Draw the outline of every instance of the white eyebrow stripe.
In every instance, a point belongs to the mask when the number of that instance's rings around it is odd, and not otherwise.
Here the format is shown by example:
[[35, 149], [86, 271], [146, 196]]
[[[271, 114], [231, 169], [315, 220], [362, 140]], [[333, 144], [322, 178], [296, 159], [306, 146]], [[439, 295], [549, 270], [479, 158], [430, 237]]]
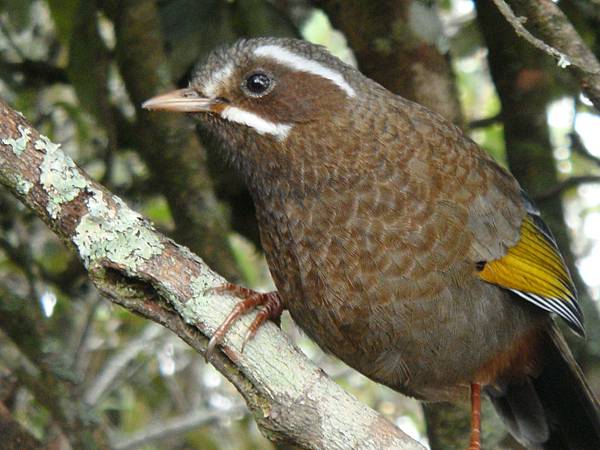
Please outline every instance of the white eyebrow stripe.
[[345, 91], [349, 97], [355, 97], [356, 93], [354, 89], [345, 79], [340, 73], [321, 64], [290, 52], [290, 51], [276, 45], [265, 45], [257, 47], [254, 51], [254, 55], [258, 56], [270, 58], [281, 64], [293, 69], [317, 75], [329, 80]]
[[258, 134], [270, 134], [280, 141], [285, 141], [292, 128], [292, 125], [283, 123], [275, 123], [264, 119], [253, 113], [234, 106], [227, 106], [221, 113], [221, 118], [253, 128]]
[[218, 93], [217, 92], [217, 88], [220, 84], [231, 76], [233, 72], [234, 66], [233, 62], [228, 64], [212, 74], [209, 80], [204, 84], [203, 89], [203, 93], [208, 97], [216, 97]]

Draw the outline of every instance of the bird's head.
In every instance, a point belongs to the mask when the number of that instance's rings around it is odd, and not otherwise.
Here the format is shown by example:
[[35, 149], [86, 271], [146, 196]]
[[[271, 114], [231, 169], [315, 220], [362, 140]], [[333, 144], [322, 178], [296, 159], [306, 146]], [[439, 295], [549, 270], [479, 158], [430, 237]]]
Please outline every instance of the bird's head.
[[[301, 40], [270, 38], [259, 38], [239, 41], [230, 47], [216, 50], [194, 72], [188, 88], [178, 90], [152, 98], [143, 104], [144, 109], [191, 113], [199, 123], [217, 136], [228, 147], [233, 159], [254, 160], [267, 157], [270, 162], [287, 158], [295, 152], [295, 158], [303, 158], [296, 154], [302, 150], [305, 157], [327, 158], [328, 147], [335, 147], [331, 135], [350, 137], [355, 129], [356, 107], [365, 83], [372, 83], [355, 69], [339, 60], [322, 47]], [[317, 148], [320, 155], [306, 155]]]

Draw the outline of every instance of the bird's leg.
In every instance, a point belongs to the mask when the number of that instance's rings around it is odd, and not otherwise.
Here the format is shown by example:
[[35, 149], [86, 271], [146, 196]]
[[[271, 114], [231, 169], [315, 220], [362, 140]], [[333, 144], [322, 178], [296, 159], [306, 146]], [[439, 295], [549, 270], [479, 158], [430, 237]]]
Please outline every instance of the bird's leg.
[[471, 383], [471, 429], [470, 442], [468, 450], [481, 450], [481, 383]]
[[214, 289], [214, 292], [221, 293], [228, 293], [241, 299], [217, 329], [209, 341], [205, 355], [205, 359], [208, 361], [217, 345], [221, 343], [224, 337], [234, 323], [241, 317], [258, 306], [263, 306], [248, 329], [242, 345], [243, 352], [246, 342], [252, 338], [263, 323], [269, 319], [276, 321], [280, 318], [284, 308], [278, 293], [275, 291], [266, 293], [262, 293], [230, 283], [227, 283]]

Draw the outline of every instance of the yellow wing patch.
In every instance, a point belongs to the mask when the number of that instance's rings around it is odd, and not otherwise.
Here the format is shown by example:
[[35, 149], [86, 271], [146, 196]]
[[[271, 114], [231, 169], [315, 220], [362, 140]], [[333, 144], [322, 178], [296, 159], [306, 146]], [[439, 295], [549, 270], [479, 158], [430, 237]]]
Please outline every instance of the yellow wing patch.
[[479, 274], [483, 280], [509, 290], [545, 310], [556, 313], [566, 320], [570, 327], [579, 334], [583, 334], [582, 314], [576, 301], [576, 291], [567, 269], [554, 241], [542, 228], [537, 226], [531, 216], [527, 215], [521, 225], [519, 242], [508, 250], [507, 254], [499, 259], [486, 262]]

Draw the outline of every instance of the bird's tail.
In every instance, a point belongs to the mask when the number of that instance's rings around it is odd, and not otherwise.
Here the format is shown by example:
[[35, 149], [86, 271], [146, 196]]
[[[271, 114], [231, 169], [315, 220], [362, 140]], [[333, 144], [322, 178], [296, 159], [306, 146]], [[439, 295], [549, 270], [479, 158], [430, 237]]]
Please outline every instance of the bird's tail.
[[544, 367], [538, 376], [526, 379], [522, 383], [509, 385], [499, 393], [489, 392], [493, 404], [513, 435], [528, 448], [540, 448], [546, 450], [600, 450], [600, 417], [598, 403], [586, 382], [581, 371], [559, 331], [553, 326], [544, 337]]

